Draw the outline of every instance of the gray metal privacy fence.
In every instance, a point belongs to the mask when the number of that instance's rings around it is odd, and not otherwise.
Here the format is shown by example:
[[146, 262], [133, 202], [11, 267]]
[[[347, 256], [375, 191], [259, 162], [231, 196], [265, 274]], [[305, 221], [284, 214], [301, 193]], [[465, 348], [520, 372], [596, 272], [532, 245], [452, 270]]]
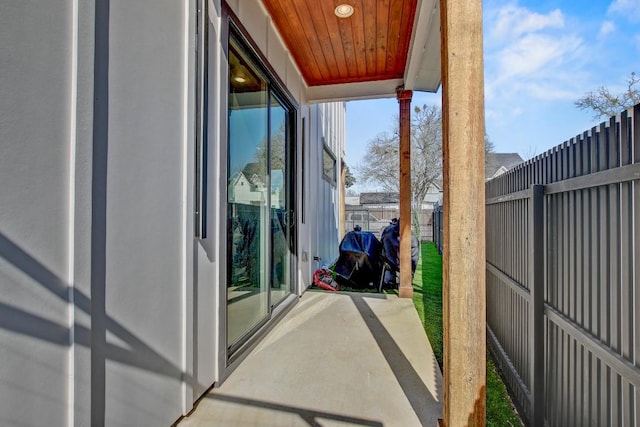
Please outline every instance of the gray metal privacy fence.
[[640, 104], [493, 180], [486, 185], [487, 304], [488, 344], [506, 378], [512, 396], [528, 426], [640, 426], [640, 227]]

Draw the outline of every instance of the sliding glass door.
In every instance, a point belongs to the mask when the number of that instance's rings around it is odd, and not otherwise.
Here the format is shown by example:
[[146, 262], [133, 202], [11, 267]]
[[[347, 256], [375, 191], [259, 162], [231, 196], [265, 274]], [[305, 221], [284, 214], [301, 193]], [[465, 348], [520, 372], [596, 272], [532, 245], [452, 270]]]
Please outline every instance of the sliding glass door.
[[291, 249], [292, 237], [291, 233], [293, 225], [290, 184], [293, 180], [290, 174], [290, 167], [291, 155], [288, 118], [288, 111], [285, 107], [276, 97], [272, 95], [270, 114], [270, 162], [271, 192], [271, 240], [272, 244], [271, 277], [271, 304], [275, 305], [290, 293], [291, 275]]
[[227, 345], [231, 349], [269, 319], [273, 307], [290, 293], [292, 288], [292, 260], [294, 236], [294, 186], [292, 130], [293, 109], [282, 99], [255, 57], [233, 31], [230, 36], [229, 49], [228, 193], [227, 244]]
[[247, 56], [237, 41], [232, 38], [229, 47], [230, 81], [229, 106], [228, 184], [228, 235], [227, 332], [228, 344], [232, 345], [268, 316], [268, 278], [270, 218], [269, 205], [267, 141], [269, 100], [267, 80]]

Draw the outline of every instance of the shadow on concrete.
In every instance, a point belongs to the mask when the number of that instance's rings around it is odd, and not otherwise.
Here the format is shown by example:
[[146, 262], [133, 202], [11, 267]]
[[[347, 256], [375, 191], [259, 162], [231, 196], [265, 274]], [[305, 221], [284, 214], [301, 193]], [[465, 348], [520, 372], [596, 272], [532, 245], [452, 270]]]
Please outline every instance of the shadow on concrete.
[[431, 392], [427, 387], [408, 359], [405, 356], [401, 349], [365, 300], [374, 295], [358, 294], [350, 294], [351, 299], [358, 310], [383, 354], [383, 355], [422, 425], [429, 425], [433, 421], [427, 408], [437, 403], [433, 397]]
[[296, 414], [310, 426], [314, 427], [318, 427], [322, 426], [318, 419], [322, 419], [362, 426], [377, 427], [384, 427], [381, 422], [359, 418], [296, 407], [261, 401], [231, 396], [210, 393], [206, 398], [221, 401], [241, 405], [289, 413]]

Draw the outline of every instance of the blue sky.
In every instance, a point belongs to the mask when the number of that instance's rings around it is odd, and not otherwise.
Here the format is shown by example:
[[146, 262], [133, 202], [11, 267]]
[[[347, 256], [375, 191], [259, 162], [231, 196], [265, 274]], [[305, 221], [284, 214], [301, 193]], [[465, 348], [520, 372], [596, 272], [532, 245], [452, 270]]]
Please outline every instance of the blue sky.
[[[497, 152], [518, 152], [524, 159], [541, 153], [588, 129], [598, 123], [591, 112], [578, 110], [574, 105], [574, 101], [589, 91], [605, 86], [615, 93], [624, 92], [627, 77], [633, 71], [640, 74], [640, 0], [576, 0], [572, 1], [550, 0], [525, 1], [485, 0], [483, 4], [485, 87], [485, 115], [487, 132]], [[398, 113], [398, 104], [395, 98], [380, 100], [347, 102], [347, 164], [352, 168], [360, 162], [368, 141], [381, 132], [391, 131], [394, 118]], [[414, 93], [412, 105], [441, 104], [441, 94]]]

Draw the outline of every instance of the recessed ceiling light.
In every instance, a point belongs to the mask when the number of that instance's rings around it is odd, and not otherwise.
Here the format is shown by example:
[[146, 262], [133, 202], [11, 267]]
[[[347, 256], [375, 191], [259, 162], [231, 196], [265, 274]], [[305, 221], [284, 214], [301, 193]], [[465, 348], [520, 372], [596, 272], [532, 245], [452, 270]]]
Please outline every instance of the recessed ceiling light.
[[353, 6], [346, 4], [342, 4], [336, 7], [334, 12], [337, 17], [341, 18], [347, 18], [351, 16], [354, 12], [354, 10]]
[[246, 82], [246, 80], [243, 76], [239, 75], [234, 77], [234, 81], [239, 82], [237, 83], [242, 83]]

